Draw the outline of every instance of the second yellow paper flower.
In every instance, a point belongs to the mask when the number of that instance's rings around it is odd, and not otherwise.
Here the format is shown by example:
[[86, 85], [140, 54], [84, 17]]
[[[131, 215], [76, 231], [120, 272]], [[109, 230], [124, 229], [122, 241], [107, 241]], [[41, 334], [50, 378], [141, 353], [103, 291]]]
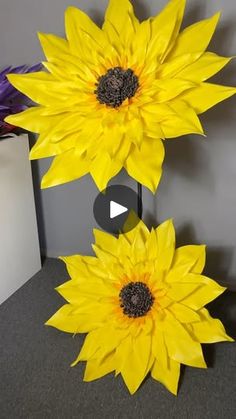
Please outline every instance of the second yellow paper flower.
[[85, 381], [92, 381], [114, 371], [116, 375], [121, 374], [131, 394], [137, 390], [150, 371], [153, 378], [161, 382], [173, 393], [177, 393], [181, 364], [206, 369], [201, 344], [232, 340], [226, 333], [222, 324], [218, 319], [213, 319], [204, 306], [224, 292], [225, 288], [202, 274], [205, 263], [205, 246], [185, 246], [175, 249], [175, 233], [172, 221], [168, 220], [150, 232], [142, 221], [131, 231], [116, 237], [98, 230], [94, 230], [96, 244], [92, 247], [97, 257], [76, 255], [62, 258], [66, 264], [71, 280], [58, 287], [57, 291], [68, 301], [45, 324], [70, 333], [88, 333], [78, 357], [72, 365], [76, 364], [80, 361], [87, 361], [84, 378]]

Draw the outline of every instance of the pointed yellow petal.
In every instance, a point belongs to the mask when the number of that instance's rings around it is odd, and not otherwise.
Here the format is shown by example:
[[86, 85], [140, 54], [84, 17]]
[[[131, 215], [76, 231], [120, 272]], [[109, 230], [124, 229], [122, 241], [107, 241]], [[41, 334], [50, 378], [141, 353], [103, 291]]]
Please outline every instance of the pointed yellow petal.
[[181, 55], [174, 58], [169, 61], [164, 61], [164, 63], [159, 67], [158, 72], [158, 76], [161, 78], [170, 78], [175, 76], [186, 67], [191, 64], [195, 62], [199, 57], [199, 53], [187, 53], [182, 55]]
[[[124, 234], [119, 236], [119, 240], [122, 240], [121, 243], [125, 243], [124, 242], [123, 238], [125, 238], [129, 244], [129, 247], [128, 245], [126, 250], [130, 252], [130, 248], [134, 242], [136, 237], [136, 236], [140, 235], [141, 236], [143, 241], [146, 241], [148, 238], [150, 233], [149, 230], [143, 221], [139, 219], [136, 213], [132, 211], [131, 211], [128, 216], [124, 226], [123, 228]], [[132, 225], [136, 225], [136, 227], [132, 229], [127, 228]]]
[[95, 238], [95, 242], [97, 246], [109, 253], [111, 253], [116, 256], [119, 252], [119, 243], [116, 237], [112, 235], [97, 229], [93, 229], [93, 233]]
[[42, 33], [38, 32], [38, 35], [42, 48], [47, 59], [49, 61], [53, 60], [53, 58], [60, 56], [61, 52], [63, 54], [68, 54], [69, 52], [69, 47], [68, 42], [64, 39], [59, 37], [52, 34], [50, 34]]
[[57, 155], [65, 152], [75, 147], [76, 140], [75, 135], [70, 135], [72, 136], [67, 137], [61, 141], [56, 143], [50, 142], [49, 138], [48, 137], [48, 132], [43, 131], [40, 135], [37, 140], [37, 141], [32, 148], [29, 155], [31, 160], [49, 157]]
[[191, 366], [201, 368], [206, 368], [201, 346], [198, 342], [194, 341], [183, 324], [181, 324], [172, 316], [168, 313], [167, 319], [164, 323], [165, 330], [164, 331], [164, 337], [169, 356], [171, 358], [180, 363]]
[[[9, 74], [7, 77], [10, 83], [17, 89], [29, 97], [37, 103], [44, 105], [48, 105], [51, 103], [57, 104], [59, 100], [62, 101], [61, 88], [60, 84], [56, 81], [51, 74], [41, 71], [38, 72], [25, 74]], [[66, 88], [64, 93], [66, 97]], [[63, 101], [65, 98], [63, 95]]]
[[[191, 307], [189, 304], [185, 304], [184, 301], [185, 301], [187, 297], [192, 295], [193, 300], [195, 301], [196, 290], [197, 291], [199, 287], [199, 283], [187, 283], [181, 282], [181, 277], [179, 281], [179, 282], [174, 283], [174, 282], [171, 283], [169, 288], [168, 291], [168, 297], [177, 302], [180, 301], [184, 303], [182, 304], [188, 305]], [[197, 295], [196, 298], [197, 300]]]
[[170, 47], [174, 43], [176, 38], [178, 35], [183, 16], [186, 0], [171, 0], [163, 10], [155, 17], [151, 19], [151, 29], [152, 37], [148, 46], [148, 52], [147, 57], [149, 60], [153, 57], [159, 57], [159, 60], [164, 59], [164, 58]]
[[162, 165], [164, 157], [164, 148], [161, 140], [157, 139], [150, 139], [146, 138], [143, 142], [139, 150], [138, 148], [133, 146], [127, 159], [125, 165], [126, 170], [130, 176], [150, 189], [153, 193], [155, 192], [161, 177], [162, 171]]
[[170, 358], [168, 360], [168, 364], [165, 368], [162, 364], [158, 358], [155, 362], [151, 371], [151, 376], [156, 380], [163, 384], [169, 391], [175, 395], [177, 395], [179, 378], [180, 374], [180, 363], [175, 361]]
[[131, 68], [136, 65], [138, 67], [145, 63], [146, 56], [150, 39], [151, 35], [151, 28], [150, 19], [144, 21], [137, 27], [136, 32], [132, 40], [131, 49], [132, 53], [128, 58], [128, 66]]
[[104, 190], [107, 186], [108, 182], [121, 170], [122, 166], [121, 162], [117, 161], [116, 159], [112, 159], [108, 153], [105, 152], [103, 153], [98, 154], [92, 162], [90, 168], [90, 172], [97, 186], [100, 191]]
[[174, 303], [168, 307], [168, 309], [179, 322], [184, 323], [188, 323], [200, 321], [200, 317], [199, 317], [198, 313], [184, 305], [179, 303]]
[[158, 247], [157, 236], [154, 228], [152, 228], [150, 233], [146, 241], [146, 246], [147, 256], [148, 260], [156, 259], [158, 252]]
[[178, 73], [178, 77], [184, 79], [190, 80], [194, 82], [198, 82], [199, 83], [205, 81], [220, 71], [223, 67], [227, 65], [232, 58], [230, 57], [228, 58], [219, 56], [216, 54], [209, 52], [205, 52], [199, 59], [193, 63], [184, 68], [183, 70]]
[[41, 188], [46, 188], [62, 184], [79, 178], [83, 176], [89, 172], [89, 167], [90, 163], [86, 160], [82, 158], [76, 149], [73, 149], [55, 157], [52, 164], [47, 172], [44, 176], [41, 183]]
[[165, 345], [164, 336], [162, 331], [160, 327], [159, 328], [157, 324], [155, 331], [152, 337], [152, 352], [159, 363], [163, 370], [168, 368], [168, 355], [167, 350]]
[[[173, 270], [180, 268], [182, 265], [184, 268], [183, 274], [190, 272], [197, 273], [201, 274], [205, 265], [206, 255], [206, 245], [186, 245], [176, 249], [175, 252], [171, 269]], [[175, 273], [171, 274], [170, 271], [170, 276], [166, 279], [172, 281], [178, 281]]]
[[[76, 56], [80, 52], [82, 47], [81, 43], [82, 39], [86, 43], [86, 37], [90, 38], [96, 41], [97, 45], [101, 48], [107, 46], [104, 35], [101, 29], [81, 10], [73, 6], [69, 6], [66, 10], [65, 15], [65, 25], [66, 35], [70, 45], [71, 50]], [[80, 37], [83, 36], [83, 38]]]
[[71, 365], [71, 366], [75, 366], [78, 362], [82, 361], [86, 361], [93, 357], [99, 349], [99, 345], [97, 343], [97, 339], [99, 335], [99, 329], [98, 329], [90, 332], [89, 332], [85, 338], [84, 342], [79, 354], [75, 360]]
[[114, 352], [110, 353], [106, 357], [101, 360], [97, 359], [92, 359], [88, 361], [87, 362], [85, 371], [84, 376], [84, 380], [85, 382], [89, 382], [95, 380], [104, 376], [115, 370], [115, 363]]
[[[151, 344], [151, 336], [140, 334], [139, 336], [132, 340], [131, 350], [126, 354], [126, 358], [123, 366], [121, 369], [121, 373], [126, 385], [128, 388], [131, 394], [134, 394], [141, 384], [148, 372], [147, 369], [149, 361], [150, 356]], [[122, 341], [120, 345], [123, 345]]]
[[158, 80], [158, 81], [153, 83], [153, 84], [158, 90], [155, 96], [155, 98], [159, 104], [160, 103], [165, 102], [175, 98], [186, 91], [196, 86], [193, 82], [190, 82], [186, 80], [176, 79], [178, 78], [174, 78], [172, 79], [168, 79]]
[[56, 116], [52, 117], [53, 118], [48, 118], [43, 115], [43, 107], [37, 106], [39, 107], [33, 107], [26, 110], [17, 114], [11, 115], [5, 118], [6, 122], [33, 132], [39, 133], [43, 130], [50, 129], [51, 125], [57, 124], [61, 118]]
[[117, 0], [110, 0], [105, 14], [105, 20], [103, 26], [103, 31], [109, 35], [110, 33], [110, 27], [112, 26], [115, 30], [119, 36], [121, 43], [125, 46], [130, 43], [135, 33], [136, 29], [139, 25], [138, 19], [134, 15], [133, 7], [129, 0], [120, 0], [118, 6]]
[[[191, 294], [187, 295], [182, 299], [181, 303], [195, 310], [202, 308], [202, 307], [215, 299], [224, 292], [226, 288], [222, 287], [214, 281], [206, 277], [199, 275], [199, 281], [204, 281], [205, 279], [205, 284], [201, 285], [201, 282], [198, 283], [198, 288]], [[198, 275], [191, 274], [187, 274], [191, 277], [194, 277]], [[186, 284], [186, 286], [189, 285], [189, 286], [192, 284]], [[194, 286], [194, 283], [191, 285]], [[195, 284], [197, 285], [197, 281]]]
[[[185, 94], [182, 94], [178, 99], [173, 99], [169, 104], [169, 106], [172, 111], [172, 115], [165, 120], [160, 123], [161, 127], [166, 138], [173, 138], [189, 134], [199, 134], [203, 135], [203, 130], [199, 119], [195, 111], [183, 101], [185, 100]], [[201, 97], [201, 101], [204, 101], [204, 98]], [[179, 98], [184, 99], [184, 100], [179, 100]], [[192, 92], [192, 89], [189, 90]]]
[[158, 267], [161, 271], [162, 270], [168, 271], [171, 265], [174, 254], [175, 248], [175, 232], [173, 222], [171, 219], [164, 222], [156, 228], [157, 245], [158, 249], [157, 256]]
[[113, 264], [118, 262], [118, 260], [115, 256], [110, 253], [107, 252], [99, 247], [95, 244], [93, 244], [92, 247], [97, 257], [106, 267], [108, 270], [109, 265]]
[[65, 283], [56, 288], [56, 291], [66, 300], [71, 304], [75, 304], [82, 307], [86, 300], [90, 298], [95, 301], [101, 301], [105, 297], [110, 297], [116, 295], [117, 291], [111, 286], [109, 286], [107, 282], [105, 283], [102, 279], [90, 276], [85, 280], [77, 281], [79, 280], [72, 280]]
[[104, 267], [101, 263], [97, 258], [93, 256], [88, 256], [74, 255], [72, 256], [60, 257], [66, 264], [67, 269], [70, 277], [80, 282], [86, 281], [90, 278], [95, 276], [103, 279], [107, 277], [107, 273], [104, 271]]
[[181, 97], [186, 103], [194, 109], [197, 114], [201, 114], [222, 101], [236, 94], [236, 88], [207, 83], [201, 83], [198, 87], [194, 89], [182, 94]]
[[202, 343], [214, 343], [224, 341], [235, 341], [227, 335], [223, 325], [220, 320], [212, 318], [209, 313], [207, 309], [204, 308], [200, 310], [199, 309], [198, 313], [200, 317], [200, 321], [191, 324], [190, 333], [193, 333], [194, 339]]
[[199, 52], [199, 55], [205, 51], [213, 35], [221, 13], [217, 13], [210, 18], [209, 18], [196, 23], [188, 27], [180, 33], [176, 43], [170, 53], [167, 59], [172, 59], [175, 57], [188, 53], [195, 53]]
[[74, 311], [76, 307], [69, 304], [66, 304], [59, 309], [45, 324], [46, 325], [54, 327], [62, 331], [72, 333], [86, 333], [91, 330], [95, 329], [101, 325], [101, 316], [97, 315], [95, 319], [94, 315], [88, 314], [75, 313]]

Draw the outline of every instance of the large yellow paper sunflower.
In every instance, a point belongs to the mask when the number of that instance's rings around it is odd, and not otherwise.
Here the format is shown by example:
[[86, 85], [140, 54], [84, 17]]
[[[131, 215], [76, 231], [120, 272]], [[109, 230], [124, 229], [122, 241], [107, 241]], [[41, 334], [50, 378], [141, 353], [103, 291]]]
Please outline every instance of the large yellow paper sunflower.
[[165, 385], [172, 393], [176, 394], [178, 385], [181, 364], [202, 368], [206, 367], [200, 343], [210, 343], [232, 340], [226, 333], [222, 324], [218, 319], [213, 319], [204, 306], [226, 290], [209, 278], [201, 274], [205, 263], [205, 246], [189, 245], [175, 249], [175, 234], [172, 221], [168, 220], [150, 232], [142, 221], [132, 231], [116, 237], [98, 230], [94, 231], [96, 243], [93, 247], [97, 257], [76, 255], [62, 258], [66, 263], [71, 279], [56, 289], [68, 302], [45, 323], [65, 332], [76, 333], [88, 333], [78, 357], [72, 365], [76, 364], [80, 361], [87, 361], [84, 380], [89, 381], [97, 379], [113, 371], [117, 374], [121, 374], [130, 392], [134, 394], [150, 370], [153, 378]]
[[9, 75], [10, 82], [18, 89], [40, 105], [7, 118], [7, 122], [40, 134], [37, 142], [31, 151], [31, 160], [55, 155], [54, 161], [42, 181], [43, 188], [68, 182], [90, 173], [100, 190], [105, 188], [109, 180], [124, 167], [129, 175], [155, 192], [161, 176], [161, 168], [164, 157], [164, 149], [162, 140], [192, 133], [204, 134], [198, 115], [235, 93], [235, 89], [205, 82], [212, 76], [224, 67], [231, 60], [206, 51], [219, 19], [219, 13], [210, 18], [192, 25], [180, 32], [185, 4], [185, 0], [171, 0], [160, 14], [140, 23], [134, 14], [131, 3], [127, 0], [110, 0], [102, 29], [95, 25], [84, 12], [74, 7], [69, 7], [65, 14], [66, 40], [51, 34], [38, 34], [47, 60], [44, 64], [48, 72], [40, 72], [23, 75]]

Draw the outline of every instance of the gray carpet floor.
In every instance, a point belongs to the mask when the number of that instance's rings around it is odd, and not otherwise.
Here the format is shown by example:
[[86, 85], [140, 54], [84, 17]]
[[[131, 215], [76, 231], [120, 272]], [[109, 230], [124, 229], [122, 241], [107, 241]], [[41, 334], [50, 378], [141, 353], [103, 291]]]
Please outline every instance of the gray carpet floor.
[[[209, 370], [196, 369], [188, 367], [183, 370], [178, 397], [173, 396], [160, 384], [148, 377], [137, 393], [130, 397], [121, 378], [115, 378], [112, 374], [91, 383], [82, 382], [84, 364], [70, 369], [70, 362], [75, 359], [85, 336], [77, 336], [73, 338], [68, 334], [44, 326], [44, 322], [61, 306], [63, 301], [59, 295], [54, 291], [54, 287], [65, 281], [69, 277], [62, 261], [49, 259], [44, 262], [43, 269], [0, 306], [0, 419], [70, 419], [74, 418], [109, 419], [115, 418], [128, 419], [171, 419], [236, 418], [236, 343], [222, 343], [215, 345], [205, 345], [204, 351]], [[236, 293], [228, 293], [209, 306], [212, 315], [216, 315], [223, 320], [228, 332], [236, 338]]]

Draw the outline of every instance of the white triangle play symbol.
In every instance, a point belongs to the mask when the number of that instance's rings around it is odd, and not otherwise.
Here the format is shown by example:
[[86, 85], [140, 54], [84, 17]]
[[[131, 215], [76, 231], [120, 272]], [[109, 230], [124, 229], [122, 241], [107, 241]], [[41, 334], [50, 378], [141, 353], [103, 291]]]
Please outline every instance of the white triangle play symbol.
[[124, 207], [123, 205], [119, 204], [118, 203], [114, 201], [110, 201], [110, 217], [111, 219], [116, 217], [128, 211], [128, 208]]

